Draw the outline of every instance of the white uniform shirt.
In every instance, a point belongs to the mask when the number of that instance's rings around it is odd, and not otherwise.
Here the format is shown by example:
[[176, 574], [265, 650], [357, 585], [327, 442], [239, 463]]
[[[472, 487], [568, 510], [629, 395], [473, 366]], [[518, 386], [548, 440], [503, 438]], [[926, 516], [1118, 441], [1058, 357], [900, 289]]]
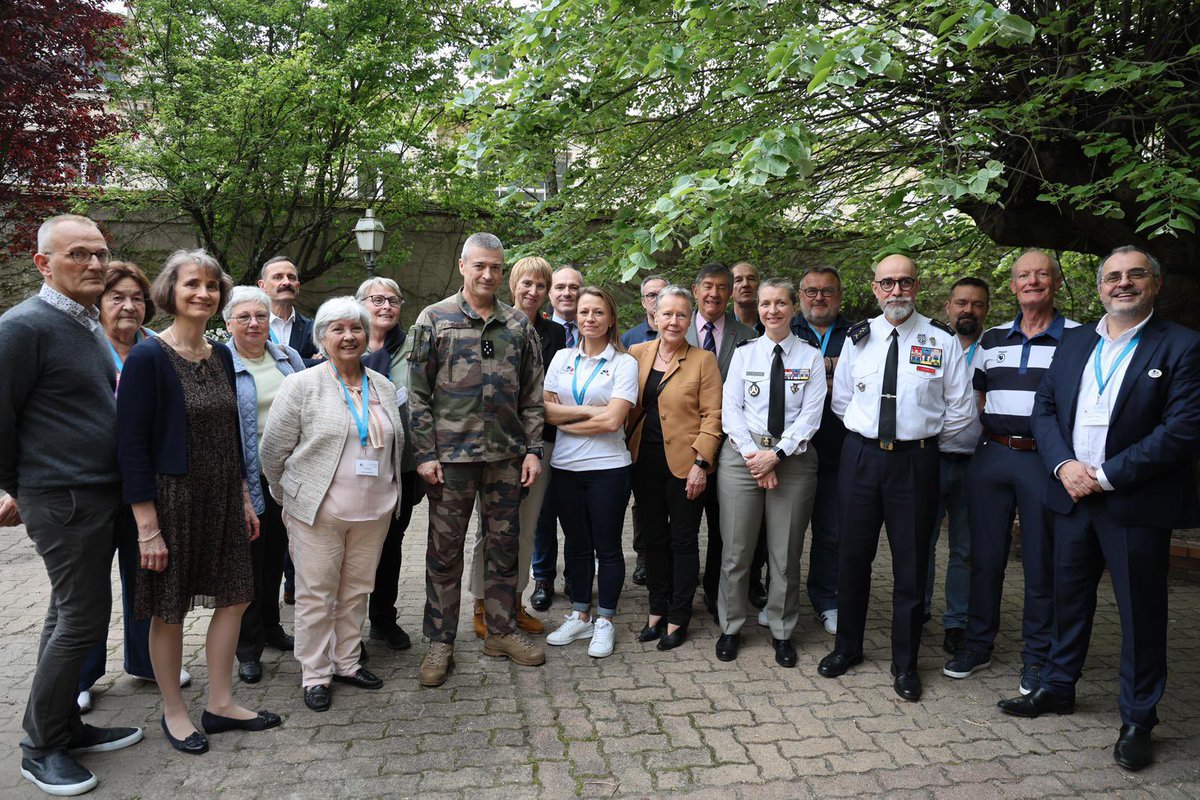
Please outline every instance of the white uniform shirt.
[[[638, 393], [638, 363], [628, 353], [617, 353], [611, 344], [598, 357], [589, 357], [578, 348], [561, 349], [555, 354], [546, 370], [544, 391], [556, 393], [562, 405], [606, 406], [613, 398], [636, 404]], [[631, 465], [631, 457], [626, 446], [623, 426], [615, 432], [580, 436], [559, 429], [551, 456], [551, 467], [570, 471], [588, 471], [618, 468]], [[583, 403], [578, 402], [576, 392], [582, 393]]]
[[835, 371], [831, 408], [848, 429], [869, 439], [878, 437], [878, 421], [883, 378], [892, 329], [899, 334], [899, 354], [897, 376], [897, 441], [911, 441], [937, 436], [941, 445], [956, 437], [976, 420], [977, 411], [966, 363], [957, 336], [933, 324], [929, 318], [915, 312], [896, 328], [881, 314], [869, 322], [869, 336], [856, 343], [848, 336]]
[[[977, 403], [973, 403], [973, 418], [971, 423], [959, 433], [942, 442], [939, 448], [941, 452], [961, 454], [974, 454], [982, 434], [982, 424], [979, 418]], [[978, 360], [979, 346], [963, 351], [963, 359], [966, 366], [969, 380], [973, 375], [973, 361]]]
[[[734, 349], [723, 391], [722, 428], [740, 453], [747, 457], [762, 449], [752, 436], [767, 434], [770, 402], [770, 379], [776, 342], [764, 335]], [[826, 393], [824, 361], [820, 351], [790, 332], [780, 344], [783, 349], [782, 358], [785, 371], [784, 431], [777, 445], [787, 455], [805, 452], [809, 442], [820, 425]]]
[[[1125, 349], [1141, 332], [1152, 315], [1114, 339], [1108, 335], [1107, 314], [1097, 324], [1096, 330], [1100, 337], [1083, 370], [1079, 391], [1072, 434], [1072, 446], [1077, 461], [1097, 468], [1097, 480], [1107, 492], [1114, 488], [1104, 475], [1102, 465], [1106, 458], [1106, 439], [1111, 415], [1125, 375], [1137, 348], [1136, 343], [1118, 364], [1117, 360]], [[1104, 393], [1100, 394], [1095, 372], [1096, 349], [1101, 347], [1100, 360], [1101, 375], [1107, 377], [1111, 369], [1113, 373], [1106, 383]], [[1055, 470], [1056, 476], [1061, 463]]]
[[274, 336], [274, 340], [277, 344], [290, 345], [290, 338], [296, 314], [294, 308], [289, 317], [285, 319], [275, 315], [273, 311], [269, 313], [269, 329]]

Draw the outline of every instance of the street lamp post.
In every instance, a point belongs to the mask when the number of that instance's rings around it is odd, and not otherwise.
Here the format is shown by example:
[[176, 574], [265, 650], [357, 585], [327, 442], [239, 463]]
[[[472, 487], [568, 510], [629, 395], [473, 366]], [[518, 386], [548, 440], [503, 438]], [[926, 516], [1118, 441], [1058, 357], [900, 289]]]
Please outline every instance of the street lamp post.
[[383, 251], [386, 229], [382, 222], [374, 217], [373, 209], [368, 208], [365, 212], [365, 216], [357, 221], [354, 231], [358, 247], [364, 259], [368, 278], [374, 277], [374, 269], [376, 258]]

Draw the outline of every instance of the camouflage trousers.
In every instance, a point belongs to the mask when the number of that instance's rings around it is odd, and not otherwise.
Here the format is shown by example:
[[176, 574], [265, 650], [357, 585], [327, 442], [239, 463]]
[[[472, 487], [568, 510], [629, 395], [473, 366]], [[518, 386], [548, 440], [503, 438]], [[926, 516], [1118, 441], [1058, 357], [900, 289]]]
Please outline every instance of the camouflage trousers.
[[460, 464], [442, 464], [444, 482], [438, 486], [427, 486], [429, 525], [426, 560], [426, 583], [427, 599], [423, 624], [424, 634], [432, 641], [453, 642], [456, 637], [459, 616], [466, 537], [477, 493], [482, 497], [483, 556], [486, 560], [484, 576], [484, 594], [486, 621], [489, 631], [502, 634], [514, 631], [517, 600], [517, 579], [521, 458], [501, 461]]

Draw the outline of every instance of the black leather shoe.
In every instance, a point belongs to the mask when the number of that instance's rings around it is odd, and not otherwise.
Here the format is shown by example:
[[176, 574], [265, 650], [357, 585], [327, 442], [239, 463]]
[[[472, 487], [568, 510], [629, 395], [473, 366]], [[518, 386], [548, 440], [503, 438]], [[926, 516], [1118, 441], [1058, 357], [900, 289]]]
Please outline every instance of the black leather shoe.
[[244, 719], [229, 718], [214, 714], [205, 709], [201, 718], [201, 726], [207, 735], [236, 730], [255, 732], [266, 730], [280, 725], [282, 721], [279, 716], [269, 711], [263, 710], [258, 711], [256, 717], [249, 719]]
[[657, 649], [661, 651], [668, 651], [676, 648], [683, 644], [687, 638], [687, 626], [681, 626], [672, 633], [667, 633], [662, 636], [657, 645]]
[[792, 668], [796, 666], [797, 662], [797, 653], [790, 639], [778, 639], [772, 638], [776, 663], [785, 668]]
[[1004, 713], [1014, 716], [1029, 718], [1035, 718], [1045, 713], [1054, 713], [1060, 715], [1068, 715], [1075, 712], [1075, 697], [1073, 692], [1065, 697], [1054, 694], [1044, 687], [1039, 687], [1028, 695], [999, 701], [997, 705]]
[[652, 626], [648, 624], [638, 633], [638, 641], [644, 643], [654, 641], [660, 639], [665, 632], [667, 623], [665, 617], [661, 617], [657, 623]]
[[264, 643], [268, 646], [284, 652], [292, 652], [294, 649], [294, 637], [286, 633], [280, 626], [272, 630], [267, 632], [264, 639]]
[[530, 605], [535, 611], [543, 612], [549, 609], [555, 595], [552, 581], [536, 580], [534, 590], [531, 594], [530, 599]]
[[646, 585], [646, 569], [644, 561], [639, 558], [631, 577], [632, 582], [637, 585], [642, 586]]
[[892, 672], [894, 678], [893, 687], [895, 692], [900, 698], [909, 702], [916, 702], [920, 700], [922, 693], [922, 685], [917, 671], [897, 670], [893, 665]]
[[329, 685], [317, 685], [304, 688], [303, 693], [305, 705], [315, 712], [323, 712], [329, 710], [331, 703], [331, 694]]
[[944, 635], [943, 650], [948, 654], [952, 656], [956, 656], [962, 653], [966, 645], [966, 640], [965, 629], [959, 628], [947, 628]]
[[39, 758], [21, 758], [20, 774], [44, 792], [52, 795], [67, 796], [82, 794], [98, 786], [98, 780], [92, 772], [81, 765], [64, 750], [57, 750]]
[[332, 677], [333, 681], [348, 684], [359, 688], [372, 690], [381, 688], [383, 685], [383, 680], [365, 668], [360, 666], [358, 670], [354, 675], [346, 676], [335, 674]]
[[765, 607], [767, 600], [767, 592], [761, 581], [754, 580], [750, 582], [748, 593], [748, 599], [751, 605], [760, 610]]
[[244, 682], [250, 684], [258, 683], [263, 678], [263, 669], [260, 661], [256, 660], [244, 661], [239, 663], [238, 672], [239, 679]]
[[370, 639], [383, 641], [389, 649], [397, 651], [411, 649], [411, 638], [401, 626], [393, 622], [391, 625], [377, 625], [372, 623], [370, 633]]
[[818, 673], [822, 676], [828, 678], [835, 678], [844, 674], [852, 667], [862, 663], [863, 659], [862, 653], [854, 654], [846, 654], [834, 651], [823, 658], [818, 667]]
[[1134, 771], [1142, 769], [1150, 764], [1152, 759], [1151, 731], [1131, 725], [1123, 725], [1113, 751], [1114, 761], [1121, 767], [1127, 770]]
[[209, 750], [208, 738], [202, 733], [195, 731], [182, 740], [172, 737], [164, 716], [160, 720], [162, 729], [171, 746], [178, 751], [188, 754], [197, 755], [205, 753]]
[[715, 649], [717, 658], [721, 661], [728, 662], [736, 659], [740, 645], [740, 636], [737, 634], [722, 634], [717, 640]]

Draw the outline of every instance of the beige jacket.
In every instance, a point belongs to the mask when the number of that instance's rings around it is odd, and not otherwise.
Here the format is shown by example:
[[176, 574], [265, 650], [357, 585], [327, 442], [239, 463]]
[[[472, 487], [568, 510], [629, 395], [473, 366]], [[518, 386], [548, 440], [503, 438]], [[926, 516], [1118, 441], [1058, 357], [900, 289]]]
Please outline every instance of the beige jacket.
[[[328, 365], [321, 364], [286, 377], [273, 403], [261, 443], [261, 469], [268, 482], [271, 494], [288, 514], [301, 522], [312, 525], [335, 475], [345, 445], [348, 426], [353, 424], [340, 384]], [[377, 392], [382, 406], [390, 418], [394, 433], [393, 458], [397, 497], [396, 515], [399, 515], [401, 459], [404, 448], [404, 430], [398, 411], [395, 387], [386, 377], [370, 369], [365, 369], [372, 392]]]

